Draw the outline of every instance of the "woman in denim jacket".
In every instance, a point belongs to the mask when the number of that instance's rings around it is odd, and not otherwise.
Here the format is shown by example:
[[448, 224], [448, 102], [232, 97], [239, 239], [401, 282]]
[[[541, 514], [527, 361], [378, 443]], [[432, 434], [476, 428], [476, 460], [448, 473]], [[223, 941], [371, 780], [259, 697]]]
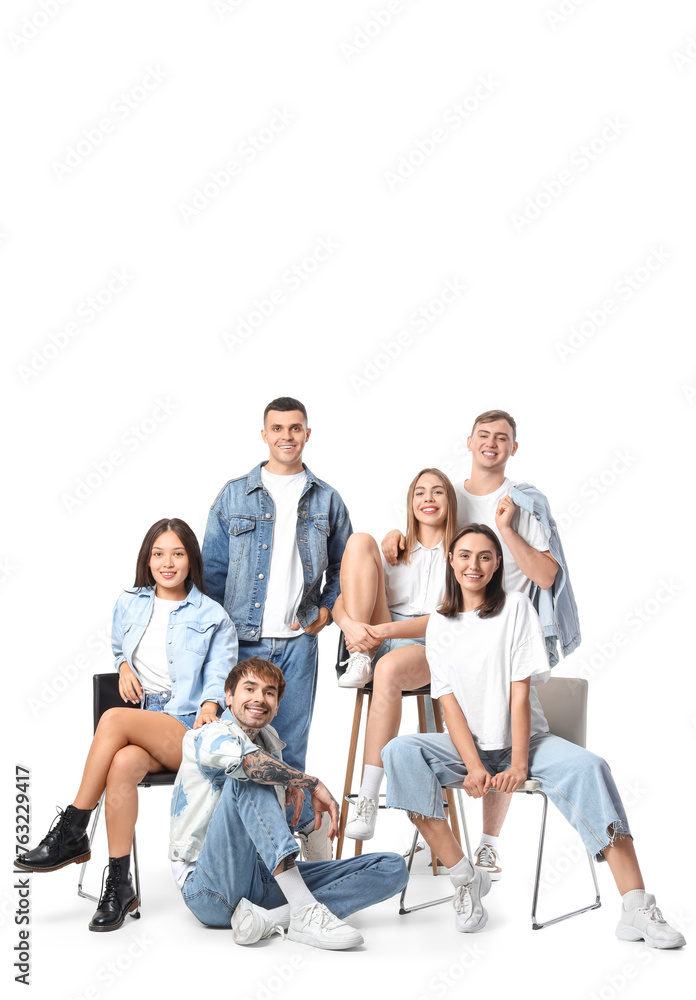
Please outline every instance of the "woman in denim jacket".
[[73, 803], [60, 813], [38, 847], [16, 858], [16, 868], [34, 872], [55, 871], [71, 863], [82, 863], [92, 856], [87, 831], [88, 821], [104, 790], [109, 859], [98, 907], [88, 928], [94, 931], [113, 931], [123, 924], [126, 912], [138, 917], [139, 901], [129, 869], [138, 804], [137, 785], [147, 772], [179, 770], [182, 742], [186, 729], [198, 728], [217, 719], [219, 705], [224, 709], [224, 680], [237, 659], [236, 629], [221, 606], [202, 593], [203, 566], [199, 545], [189, 525], [178, 519], [162, 519], [148, 530], [138, 555], [134, 588], [121, 594], [114, 609], [112, 639], [121, 698], [148, 710], [142, 713], [128, 708], [109, 709], [100, 719], [87, 759], [80, 787]]

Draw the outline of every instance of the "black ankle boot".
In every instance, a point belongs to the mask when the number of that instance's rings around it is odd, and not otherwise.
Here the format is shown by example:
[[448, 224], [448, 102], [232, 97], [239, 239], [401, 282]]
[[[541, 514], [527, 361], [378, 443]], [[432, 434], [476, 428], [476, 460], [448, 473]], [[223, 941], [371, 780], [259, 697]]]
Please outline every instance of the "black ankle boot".
[[89, 925], [90, 931], [112, 931], [122, 926], [126, 914], [130, 913], [135, 918], [139, 918], [139, 901], [129, 869], [130, 855], [120, 858], [109, 858], [109, 863], [104, 872], [101, 895], [97, 909]]
[[14, 863], [17, 868], [33, 872], [55, 871], [71, 863], [82, 863], [91, 857], [90, 842], [86, 830], [92, 810], [79, 810], [70, 804], [65, 811], [58, 809], [59, 814], [53, 822], [47, 834], [36, 848], [16, 857]]

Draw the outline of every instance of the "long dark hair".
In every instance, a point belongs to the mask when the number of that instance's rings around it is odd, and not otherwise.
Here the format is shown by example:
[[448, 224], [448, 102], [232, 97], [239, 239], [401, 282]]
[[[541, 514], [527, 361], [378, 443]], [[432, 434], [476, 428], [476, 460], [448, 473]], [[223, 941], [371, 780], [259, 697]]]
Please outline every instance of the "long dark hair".
[[460, 539], [467, 534], [483, 534], [492, 542], [496, 553], [500, 560], [498, 566], [486, 587], [483, 604], [477, 609], [480, 618], [492, 617], [500, 613], [505, 603], [505, 592], [503, 583], [504, 571], [502, 549], [499, 539], [488, 525], [472, 523], [462, 528], [451, 541], [448, 551], [445, 598], [437, 611], [446, 617], [454, 617], [462, 611], [463, 602], [461, 589], [451, 564], [451, 558]]
[[198, 541], [194, 533], [187, 523], [177, 518], [159, 520], [149, 528], [144, 538], [137, 558], [135, 580], [134, 587], [139, 589], [156, 586], [149, 565], [153, 546], [158, 537], [165, 532], [171, 531], [177, 535], [187, 555], [189, 562], [189, 571], [185, 582], [193, 584], [204, 594], [203, 579], [203, 562]]

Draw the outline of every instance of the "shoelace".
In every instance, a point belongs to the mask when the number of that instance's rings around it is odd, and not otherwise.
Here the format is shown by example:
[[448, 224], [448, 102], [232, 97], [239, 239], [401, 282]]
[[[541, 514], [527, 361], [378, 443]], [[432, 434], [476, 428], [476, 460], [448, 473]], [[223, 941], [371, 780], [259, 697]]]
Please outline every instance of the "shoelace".
[[358, 663], [358, 657], [371, 662], [370, 658], [367, 654], [359, 653], [351, 654], [347, 659], [343, 661], [339, 661], [339, 666], [345, 666], [350, 664], [351, 658], [353, 656], [353, 663]]
[[368, 796], [361, 796], [358, 800], [356, 807], [356, 818], [360, 818], [368, 822], [370, 813], [374, 810], [374, 805], [372, 800]]
[[317, 922], [320, 929], [328, 925], [333, 918], [333, 916], [323, 904], [315, 903], [308, 914], [307, 921], [308, 925]]
[[454, 903], [455, 909], [458, 913], [462, 913], [467, 908], [469, 913], [473, 912], [473, 901], [470, 892], [470, 883], [468, 883], [457, 887], [454, 897]]
[[113, 875], [109, 865], [107, 865], [103, 871], [102, 880], [102, 887], [98, 906], [101, 907], [107, 902], [115, 901], [117, 888], [121, 885], [120, 872], [117, 872], [116, 876]]
[[477, 862], [479, 866], [489, 866], [496, 867], [496, 860], [494, 852], [491, 846], [487, 844], [483, 844], [479, 849], [477, 853], [478, 855], [478, 860]]
[[65, 812], [58, 806], [56, 806], [57, 814], [52, 823], [46, 835], [40, 842], [40, 844], [46, 844], [51, 850], [62, 844], [65, 835], [66, 817]]
[[660, 910], [654, 903], [649, 906], [640, 908], [640, 912], [645, 912], [651, 921], [666, 923], [666, 922]]

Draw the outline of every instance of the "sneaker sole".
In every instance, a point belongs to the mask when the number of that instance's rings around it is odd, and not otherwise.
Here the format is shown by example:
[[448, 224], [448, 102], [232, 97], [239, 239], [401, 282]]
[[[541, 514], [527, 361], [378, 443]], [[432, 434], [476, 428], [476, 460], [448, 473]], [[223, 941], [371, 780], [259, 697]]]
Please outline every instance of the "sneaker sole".
[[135, 898], [122, 913], [120, 920], [112, 924], [106, 925], [95, 925], [90, 922], [89, 926], [89, 930], [95, 932], [109, 932], [120, 928], [123, 924], [125, 920], [125, 916], [129, 914], [135, 919], [139, 919], [140, 915], [139, 910], [140, 902], [139, 898]]
[[324, 950], [345, 950], [356, 947], [363, 944], [364, 940], [358, 932], [355, 932], [355, 936], [352, 940], [343, 941], [327, 939], [319, 939], [313, 935], [301, 932], [297, 932], [290, 928], [287, 934], [288, 939], [294, 941]]
[[483, 929], [487, 923], [488, 919], [487, 909], [483, 908], [482, 916], [477, 925], [475, 926], [469, 926], [465, 928], [455, 928], [461, 933], [475, 933]]
[[52, 867], [37, 867], [23, 864], [17, 860], [13, 862], [15, 867], [21, 870], [36, 873], [56, 871], [70, 864], [79, 864], [90, 860], [91, 856], [91, 851], [76, 858], [72, 858]]
[[350, 679], [347, 681], [344, 680], [345, 675], [342, 675], [338, 680], [338, 686], [342, 688], [354, 689], [361, 688], [371, 681], [372, 677], [371, 676], [363, 680], [360, 680], [356, 682]]
[[686, 942], [682, 936], [678, 942], [672, 943], [665, 941], [661, 941], [649, 938], [640, 930], [620, 923], [616, 929], [616, 936], [621, 940], [633, 942], [644, 941], [646, 947], [662, 950], [667, 950], [684, 946]]

